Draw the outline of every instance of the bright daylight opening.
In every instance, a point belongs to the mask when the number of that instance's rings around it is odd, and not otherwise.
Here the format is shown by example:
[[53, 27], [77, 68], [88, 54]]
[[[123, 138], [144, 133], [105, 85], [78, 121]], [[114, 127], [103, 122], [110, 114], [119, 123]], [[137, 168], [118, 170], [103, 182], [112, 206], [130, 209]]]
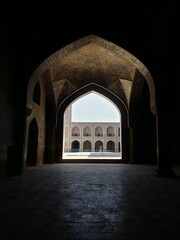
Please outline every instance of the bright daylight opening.
[[122, 157], [122, 151], [121, 128], [121, 115], [119, 110], [115, 104], [107, 98], [100, 94], [93, 91], [84, 95], [77, 99], [66, 108], [64, 115], [63, 150], [63, 159], [115, 159], [120, 160]]

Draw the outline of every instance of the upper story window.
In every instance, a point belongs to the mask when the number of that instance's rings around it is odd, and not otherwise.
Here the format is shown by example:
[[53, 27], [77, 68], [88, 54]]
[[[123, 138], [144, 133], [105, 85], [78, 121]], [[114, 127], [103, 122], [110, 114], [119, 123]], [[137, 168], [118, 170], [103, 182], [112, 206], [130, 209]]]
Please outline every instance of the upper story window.
[[107, 128], [107, 136], [112, 137], [110, 136], [115, 136], [115, 131], [114, 127], [111, 126]]
[[91, 136], [91, 131], [90, 127], [85, 127], [83, 130], [83, 136]]
[[95, 128], [95, 136], [103, 136], [103, 131], [102, 127], [99, 126]]
[[80, 136], [80, 131], [78, 127], [76, 126], [72, 128], [72, 136]]

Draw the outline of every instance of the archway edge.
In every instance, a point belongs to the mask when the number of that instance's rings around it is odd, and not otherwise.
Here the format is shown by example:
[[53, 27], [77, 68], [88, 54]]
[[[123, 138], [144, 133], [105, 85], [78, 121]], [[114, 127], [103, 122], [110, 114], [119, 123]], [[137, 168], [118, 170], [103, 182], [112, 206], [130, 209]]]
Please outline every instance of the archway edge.
[[61, 102], [57, 108], [56, 119], [56, 127], [57, 125], [59, 111], [61, 108], [61, 112], [65, 113], [64, 112], [67, 106], [73, 102], [73, 101], [78, 99], [84, 95], [88, 94], [88, 93], [93, 91], [105, 97], [112, 102], [123, 115], [126, 116], [127, 121], [126, 124], [129, 125], [128, 119], [129, 120], [128, 110], [124, 102], [117, 96], [113, 93], [107, 89], [95, 83], [91, 83], [79, 89], [71, 94]]
[[139, 70], [144, 77], [147, 82], [149, 88], [150, 96], [150, 106], [152, 114], [156, 115], [157, 113], [155, 87], [152, 75], [151, 74], [145, 65], [138, 59], [133, 55], [121, 47], [111, 42], [97, 36], [91, 34], [87, 36], [73, 42], [73, 43], [69, 44], [57, 51], [42, 62], [39, 66], [33, 73], [31, 77], [28, 85], [27, 98], [27, 107], [31, 108], [32, 102], [31, 98], [28, 94], [33, 87], [34, 87], [35, 83], [38, 79], [41, 79], [41, 75], [48, 69], [56, 65], [56, 64], [59, 60], [60, 59], [69, 54], [77, 49], [78, 49], [91, 43], [97, 44], [118, 54], [122, 57], [129, 61], [135, 68]]

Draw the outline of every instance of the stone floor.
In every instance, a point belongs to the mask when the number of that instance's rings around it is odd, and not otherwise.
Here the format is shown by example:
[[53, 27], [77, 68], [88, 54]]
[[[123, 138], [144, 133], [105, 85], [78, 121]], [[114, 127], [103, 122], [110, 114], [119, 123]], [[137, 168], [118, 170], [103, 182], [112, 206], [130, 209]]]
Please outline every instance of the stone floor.
[[122, 158], [122, 153], [120, 152], [67, 152], [65, 153], [64, 151], [63, 155], [63, 159], [98, 159], [96, 158], [101, 159], [115, 159], [120, 161]]
[[[6, 178], [0, 180], [0, 239], [4, 240], [180, 240], [180, 178], [166, 178], [155, 176], [156, 166], [152, 165], [112, 164], [49, 164], [40, 166], [27, 168], [23, 175]], [[180, 175], [180, 167], [174, 167], [175, 174]]]

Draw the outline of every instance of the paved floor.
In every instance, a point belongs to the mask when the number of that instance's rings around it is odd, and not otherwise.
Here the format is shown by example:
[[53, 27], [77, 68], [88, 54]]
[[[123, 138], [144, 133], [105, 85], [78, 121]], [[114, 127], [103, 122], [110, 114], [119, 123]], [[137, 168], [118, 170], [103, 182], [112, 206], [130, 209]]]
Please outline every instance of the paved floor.
[[120, 161], [122, 158], [122, 153], [120, 152], [67, 152], [69, 153], [65, 152], [67, 153], [63, 153], [63, 159], [98, 159], [96, 158], [101, 159], [115, 159]]
[[[154, 175], [157, 166], [149, 165], [117, 164], [52, 164], [35, 167], [30, 167], [26, 169], [23, 175], [2, 179], [0, 181], [0, 239], [4, 240], [180, 240], [180, 178], [168, 178], [158, 177]], [[180, 166], [174, 169], [176, 173], [180, 175]]]

